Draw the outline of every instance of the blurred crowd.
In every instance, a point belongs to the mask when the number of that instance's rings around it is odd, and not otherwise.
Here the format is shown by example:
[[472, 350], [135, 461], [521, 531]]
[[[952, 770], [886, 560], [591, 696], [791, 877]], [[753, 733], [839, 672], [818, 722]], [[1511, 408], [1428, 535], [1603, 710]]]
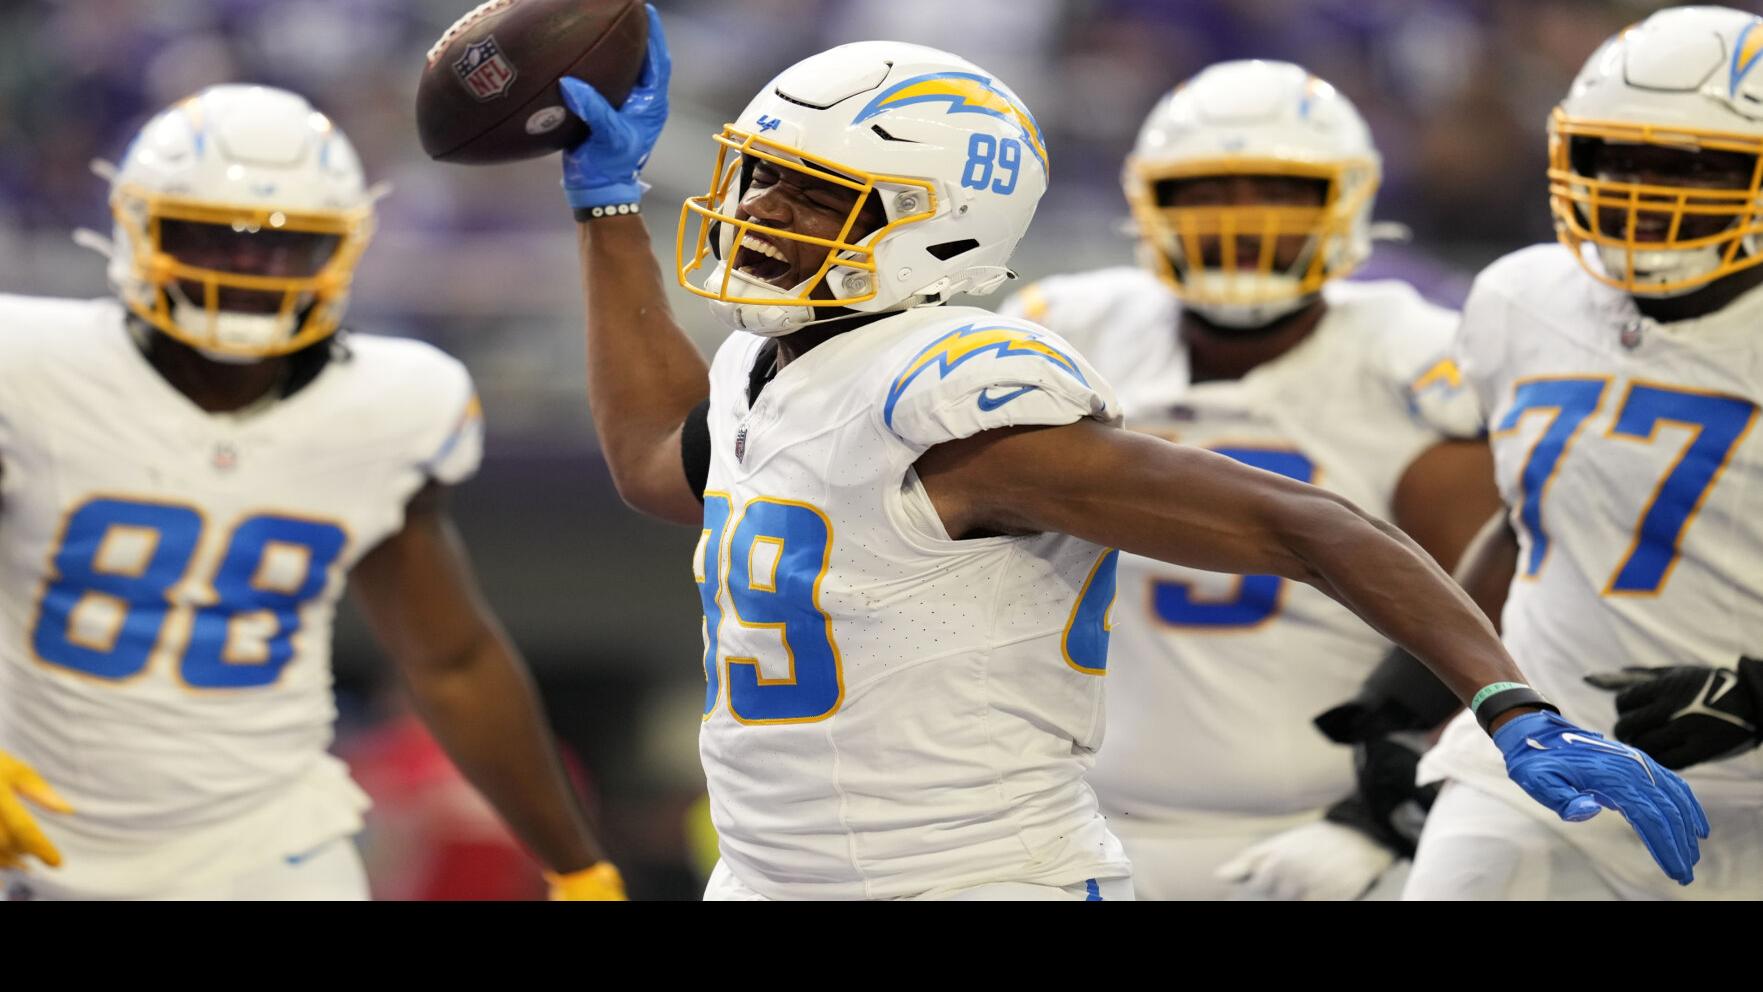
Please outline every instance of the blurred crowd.
[[[1160, 93], [1212, 60], [1259, 56], [1297, 61], [1338, 85], [1364, 112], [1386, 157], [1383, 215], [1412, 226], [1420, 244], [1460, 265], [1474, 265], [1501, 248], [1549, 234], [1540, 196], [1543, 117], [1597, 41], [1661, 4], [1624, 0], [962, 0], [662, 0], [678, 65], [674, 90], [679, 122], [726, 118], [781, 67], [822, 47], [862, 38], [887, 37], [948, 47], [997, 73], [1017, 89], [1048, 132], [1056, 170], [1050, 205], [1080, 204], [1098, 226], [1121, 213], [1114, 179], [1140, 119]], [[440, 168], [425, 160], [413, 139], [410, 109], [423, 51], [465, 7], [463, 0], [13, 0], [0, 9], [0, 228], [57, 231], [103, 221], [101, 196], [86, 167], [93, 157], [113, 157], [146, 114], [214, 81], [261, 81], [305, 92], [357, 142], [373, 175], [399, 190], [385, 205], [385, 232], [445, 239], [462, 233], [558, 227], [557, 197], [550, 181], [518, 182], [511, 171]], [[1058, 242], [1062, 231], [1042, 226], [1030, 241]], [[695, 181], [706, 166], [667, 169]]]

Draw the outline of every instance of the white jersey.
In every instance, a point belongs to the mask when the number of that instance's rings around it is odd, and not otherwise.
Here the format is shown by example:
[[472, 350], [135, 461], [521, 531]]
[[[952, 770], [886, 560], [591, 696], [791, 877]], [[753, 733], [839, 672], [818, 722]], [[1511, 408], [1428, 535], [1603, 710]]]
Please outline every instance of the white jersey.
[[1039, 328], [969, 307], [909, 310], [835, 337], [785, 366], [749, 406], [749, 378], [767, 343], [754, 335], [734, 334], [719, 350], [712, 366], [709, 423], [712, 445], [702, 538], [694, 561], [705, 609], [707, 697], [700, 745], [723, 861], [746, 886], [769, 898], [894, 898], [1010, 881], [1060, 886], [1130, 874], [1082, 776], [1102, 733], [1108, 609], [1113, 598], [1113, 552], [1062, 534], [951, 541], [911, 467], [932, 446], [997, 427], [1119, 420], [1109, 387], [1068, 345]]
[[235, 416], [206, 414], [155, 372], [135, 343], [119, 304], [0, 296], [0, 747], [30, 763], [72, 804], [74, 816], [41, 816], [46, 831], [68, 856], [57, 882], [97, 892], [151, 891], [217, 860], [215, 846], [289, 845], [290, 852], [357, 829], [365, 800], [327, 750], [335, 717], [330, 654], [332, 615], [349, 570], [365, 553], [402, 528], [405, 504], [429, 477], [450, 484], [471, 475], [481, 455], [481, 425], [469, 376], [460, 364], [422, 343], [357, 335], [304, 389], [259, 411]]
[[[1311, 724], [1315, 714], [1354, 696], [1389, 644], [1351, 612], [1312, 587], [1276, 576], [1226, 576], [1123, 554], [1119, 568], [1120, 604], [1114, 618], [1108, 742], [1089, 778], [1110, 812], [1147, 819], [1192, 817], [1195, 813], [1276, 816], [1322, 807], [1352, 791], [1352, 752], [1329, 741]], [[1443, 437], [1413, 410], [1411, 388], [1433, 389], [1429, 375], [1446, 356], [1456, 314], [1426, 302], [1407, 284], [1331, 282], [1323, 290], [1329, 309], [1312, 334], [1291, 350], [1236, 381], [1190, 382], [1187, 351], [1178, 338], [1179, 302], [1161, 280], [1138, 268], [1119, 268], [1045, 280], [1012, 301], [1081, 349], [1116, 387], [1130, 429], [1218, 451], [1248, 464], [1330, 489], [1376, 515], [1389, 518], [1396, 484], [1415, 457]]]
[[[1583, 676], [1631, 665], [1734, 665], [1741, 655], [1763, 652], [1763, 518], [1756, 512], [1763, 487], [1763, 440], [1754, 429], [1763, 392], [1763, 290], [1755, 290], [1707, 318], [1666, 324], [1645, 319], [1628, 296], [1591, 280], [1564, 247], [1545, 245], [1525, 249], [1494, 263], [1475, 281], [1456, 348], [1463, 379], [1486, 412], [1500, 488], [1519, 539], [1519, 566], [1503, 614], [1503, 638], [1528, 681], [1575, 723], [1610, 735], [1615, 718], [1612, 694], [1585, 685]], [[1451, 725], [1422, 766], [1423, 779], [1457, 778], [1528, 808], [1533, 804], [1505, 777], [1503, 761], [1468, 714]], [[1684, 775], [1705, 805], [1763, 805], [1763, 752], [1692, 767]]]

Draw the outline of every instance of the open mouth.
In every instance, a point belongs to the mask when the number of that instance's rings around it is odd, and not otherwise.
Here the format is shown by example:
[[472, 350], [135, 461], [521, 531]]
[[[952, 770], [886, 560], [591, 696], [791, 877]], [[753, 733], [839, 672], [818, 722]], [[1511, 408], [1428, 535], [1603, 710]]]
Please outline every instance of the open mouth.
[[777, 245], [752, 233], [747, 233], [743, 237], [734, 257], [735, 270], [748, 277], [788, 289], [794, 283], [784, 281], [793, 271], [794, 265]]

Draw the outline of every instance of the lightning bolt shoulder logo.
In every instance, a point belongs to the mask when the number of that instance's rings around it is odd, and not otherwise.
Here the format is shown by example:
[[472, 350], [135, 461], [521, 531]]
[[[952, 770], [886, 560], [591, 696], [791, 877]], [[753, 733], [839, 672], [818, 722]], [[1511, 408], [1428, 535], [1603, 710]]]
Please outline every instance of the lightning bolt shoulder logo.
[[[1087, 386], [1087, 381], [1075, 361], [1028, 330], [1017, 327], [967, 324], [941, 337], [919, 352], [891, 385], [884, 407], [884, 420], [891, 428], [893, 412], [899, 400], [911, 383], [927, 370], [934, 368], [940, 378], [947, 378], [955, 368], [980, 355], [990, 353], [993, 357], [1030, 356], [1046, 360], [1061, 371]], [[994, 409], [1028, 391], [1024, 389], [998, 397], [989, 398], [983, 389], [979, 399], [982, 409]]]
[[1435, 387], [1453, 390], [1461, 388], [1462, 382], [1460, 367], [1453, 359], [1448, 357], [1440, 359], [1414, 379], [1409, 388], [1411, 393], [1418, 394]]

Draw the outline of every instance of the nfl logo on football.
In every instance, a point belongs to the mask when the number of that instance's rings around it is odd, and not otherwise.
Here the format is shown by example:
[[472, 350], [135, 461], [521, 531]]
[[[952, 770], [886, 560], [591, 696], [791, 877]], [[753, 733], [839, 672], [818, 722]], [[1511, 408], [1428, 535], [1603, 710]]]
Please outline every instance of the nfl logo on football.
[[462, 58], [454, 64], [455, 71], [468, 90], [481, 102], [499, 98], [506, 94], [515, 79], [516, 70], [502, 55], [493, 36], [468, 46]]

